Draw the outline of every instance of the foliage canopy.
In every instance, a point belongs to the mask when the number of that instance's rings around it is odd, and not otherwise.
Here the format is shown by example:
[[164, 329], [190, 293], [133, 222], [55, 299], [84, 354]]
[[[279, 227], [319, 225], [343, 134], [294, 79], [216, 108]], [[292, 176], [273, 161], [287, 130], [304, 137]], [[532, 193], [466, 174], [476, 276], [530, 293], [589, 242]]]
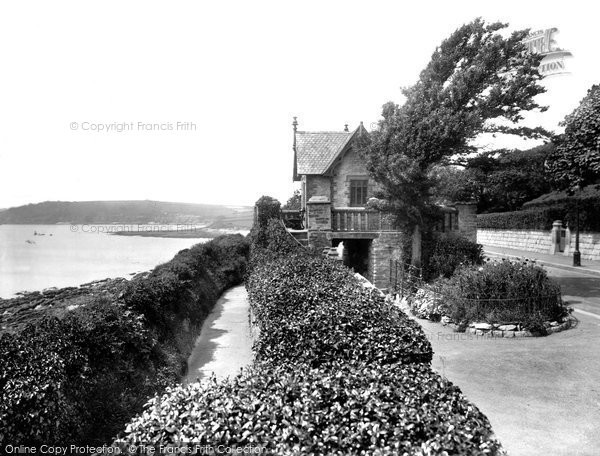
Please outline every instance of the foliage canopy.
[[471, 143], [480, 133], [506, 133], [532, 138], [548, 137], [549, 133], [541, 128], [525, 128], [517, 125], [526, 111], [547, 109], [535, 102], [534, 97], [546, 90], [539, 84], [541, 77], [538, 71], [540, 56], [528, 53], [523, 42], [529, 30], [516, 31], [510, 34], [503, 33], [507, 23], [486, 23], [479, 18], [458, 29], [435, 50], [429, 63], [421, 73], [417, 83], [402, 90], [407, 102], [400, 106], [390, 101], [383, 106], [383, 118], [362, 149], [373, 177], [382, 184], [382, 209], [391, 210], [403, 219], [421, 225], [431, 210], [431, 191], [433, 183], [428, 171], [434, 165], [447, 162], [453, 156], [467, 154], [475, 150]]

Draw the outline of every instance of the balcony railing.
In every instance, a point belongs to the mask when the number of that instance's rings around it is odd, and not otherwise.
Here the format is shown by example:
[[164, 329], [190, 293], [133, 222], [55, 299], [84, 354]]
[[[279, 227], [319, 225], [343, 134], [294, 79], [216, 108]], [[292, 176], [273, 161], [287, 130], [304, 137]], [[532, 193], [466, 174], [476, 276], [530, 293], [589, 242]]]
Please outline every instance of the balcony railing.
[[397, 225], [393, 223], [393, 217], [389, 214], [383, 213], [379, 211], [369, 210], [362, 208], [334, 208], [332, 211], [332, 231], [352, 231], [363, 232], [386, 231], [394, 231], [398, 229]]
[[284, 223], [287, 228], [294, 229], [298, 230], [303, 229], [303, 220], [304, 222], [303, 212], [299, 210], [287, 210], [285, 209], [281, 211], [281, 217]]

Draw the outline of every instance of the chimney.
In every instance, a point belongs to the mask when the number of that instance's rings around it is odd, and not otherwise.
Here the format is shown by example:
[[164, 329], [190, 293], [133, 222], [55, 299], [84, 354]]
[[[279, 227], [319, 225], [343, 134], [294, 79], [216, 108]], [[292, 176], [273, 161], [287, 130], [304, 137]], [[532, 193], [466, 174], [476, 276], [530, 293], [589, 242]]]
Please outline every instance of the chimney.
[[344, 127], [344, 131], [347, 132], [349, 131], [347, 122]]

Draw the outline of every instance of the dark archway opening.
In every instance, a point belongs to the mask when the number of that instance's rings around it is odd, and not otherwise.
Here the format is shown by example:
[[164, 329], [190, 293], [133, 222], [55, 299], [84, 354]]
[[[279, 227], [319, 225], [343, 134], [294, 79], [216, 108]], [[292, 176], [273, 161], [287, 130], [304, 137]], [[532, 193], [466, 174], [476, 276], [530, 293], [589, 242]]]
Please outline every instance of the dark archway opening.
[[332, 243], [334, 247], [343, 242], [343, 261], [345, 265], [351, 268], [356, 272], [366, 277], [369, 267], [369, 253], [372, 240], [370, 239], [334, 239]]

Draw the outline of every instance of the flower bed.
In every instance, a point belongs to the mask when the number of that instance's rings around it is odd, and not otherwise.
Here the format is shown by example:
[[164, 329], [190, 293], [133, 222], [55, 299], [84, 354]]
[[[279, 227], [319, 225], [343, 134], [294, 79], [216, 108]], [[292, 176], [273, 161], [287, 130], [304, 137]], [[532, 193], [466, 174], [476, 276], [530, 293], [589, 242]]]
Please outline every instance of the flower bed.
[[[482, 267], [461, 267], [452, 278], [438, 281], [427, 287], [419, 289], [408, 301], [411, 311], [417, 316], [451, 325], [460, 331], [469, 330], [476, 331], [478, 335], [487, 334], [499, 337], [515, 337], [531, 335], [546, 335], [557, 331], [552, 328], [568, 329], [572, 324], [572, 320], [569, 316], [569, 311], [562, 303], [559, 286], [548, 277], [544, 269], [527, 260], [521, 261], [502, 261], [486, 262]], [[506, 326], [515, 326], [507, 331]]]

